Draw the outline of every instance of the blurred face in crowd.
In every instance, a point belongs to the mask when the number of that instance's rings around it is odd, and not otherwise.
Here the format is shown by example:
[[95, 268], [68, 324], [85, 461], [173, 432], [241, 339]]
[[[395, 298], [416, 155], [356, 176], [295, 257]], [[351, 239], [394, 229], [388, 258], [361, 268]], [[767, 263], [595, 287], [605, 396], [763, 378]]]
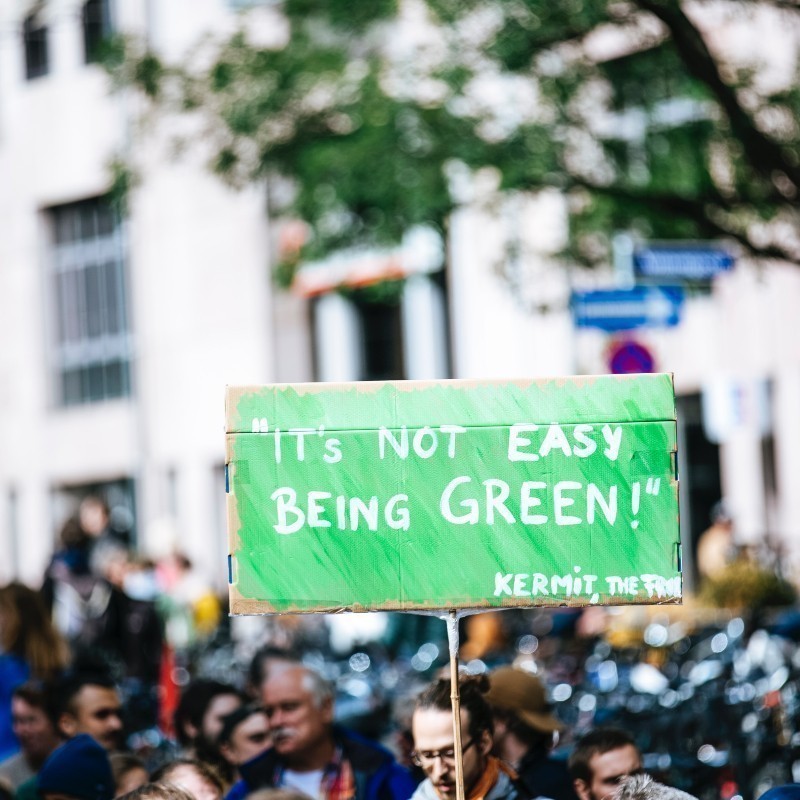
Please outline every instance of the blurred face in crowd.
[[243, 705], [242, 699], [237, 694], [219, 694], [214, 697], [209, 704], [203, 717], [201, 725], [201, 733], [207, 742], [216, 742], [222, 727], [224, 717], [236, 710]]
[[133, 791], [148, 783], [149, 777], [147, 770], [143, 767], [135, 766], [126, 771], [119, 779], [116, 788], [116, 796], [118, 797]]
[[11, 705], [13, 731], [19, 742], [23, 753], [29, 764], [36, 767], [40, 766], [51, 752], [59, 745], [60, 739], [54, 726], [43, 709], [30, 704], [20, 697], [13, 697]]
[[192, 764], [179, 764], [169, 770], [164, 779], [189, 793], [196, 800], [221, 800], [222, 792], [198, 770]]
[[589, 759], [589, 767], [593, 776], [589, 783], [580, 779], [575, 780], [575, 788], [580, 800], [604, 800], [612, 795], [623, 780], [631, 775], [642, 773], [641, 755], [634, 745], [626, 745], [603, 753], [597, 753]]
[[235, 765], [243, 764], [260, 754], [269, 747], [270, 738], [266, 713], [259, 711], [251, 714], [232, 730], [229, 741], [220, 746], [221, 753], [228, 762]]
[[[423, 770], [442, 800], [453, 800], [456, 796], [456, 760], [452, 714], [447, 711], [431, 708], [416, 709], [412, 718], [412, 732], [414, 740], [415, 761]], [[486, 767], [486, 758], [492, 746], [492, 740], [488, 731], [484, 731], [477, 740], [469, 737], [469, 713], [462, 709], [461, 716], [464, 789], [467, 797], [480, 779]]]
[[60, 721], [61, 730], [70, 738], [80, 733], [87, 733], [108, 750], [117, 749], [120, 745], [123, 725], [121, 716], [122, 709], [119, 697], [115, 689], [97, 685], [87, 684], [81, 688], [72, 701], [72, 710], [63, 714]]
[[274, 749], [289, 762], [302, 760], [331, 741], [330, 727], [333, 720], [333, 704], [330, 698], [318, 699], [313, 690], [313, 680], [304, 667], [289, 667], [270, 677], [263, 685], [262, 700]]
[[93, 537], [99, 537], [107, 527], [108, 523], [108, 512], [103, 502], [98, 497], [88, 496], [82, 501], [79, 507], [79, 517], [81, 525], [85, 532]]

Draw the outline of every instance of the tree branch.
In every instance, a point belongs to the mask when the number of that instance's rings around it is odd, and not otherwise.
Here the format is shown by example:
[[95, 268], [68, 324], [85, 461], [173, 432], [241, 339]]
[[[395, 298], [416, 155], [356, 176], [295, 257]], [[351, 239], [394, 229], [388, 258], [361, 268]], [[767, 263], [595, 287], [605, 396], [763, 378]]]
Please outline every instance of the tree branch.
[[745, 232], [722, 224], [710, 215], [709, 211], [715, 207], [719, 208], [715, 200], [708, 198], [693, 198], [675, 194], [643, 192], [616, 185], [599, 185], [580, 177], [571, 176], [566, 188], [583, 188], [593, 193], [640, 204], [664, 212], [690, 219], [699, 224], [702, 230], [710, 236], [734, 239], [752, 255], [756, 257], [781, 260], [800, 265], [800, 252], [773, 244], [762, 246], [755, 244]]
[[739, 102], [735, 90], [723, 81], [715, 61], [699, 31], [683, 11], [676, 0], [636, 0], [639, 6], [656, 15], [669, 29], [678, 52], [691, 75], [706, 85], [725, 111], [735, 135], [740, 139], [748, 161], [761, 174], [768, 178], [774, 171], [783, 172], [800, 190], [800, 168], [789, 161], [781, 146], [762, 132]]
[[777, 9], [785, 11], [800, 12], [800, 2], [797, 0], [760, 0], [763, 2]]

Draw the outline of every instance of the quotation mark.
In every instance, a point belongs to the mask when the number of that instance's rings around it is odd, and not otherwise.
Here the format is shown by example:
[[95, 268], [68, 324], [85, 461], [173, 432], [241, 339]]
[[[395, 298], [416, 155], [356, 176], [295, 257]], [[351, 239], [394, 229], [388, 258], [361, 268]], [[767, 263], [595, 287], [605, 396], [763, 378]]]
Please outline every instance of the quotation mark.
[[[640, 482], [637, 481], [632, 484], [631, 507], [634, 518], [638, 514], [640, 505], [640, 497], [641, 487]], [[647, 479], [645, 487], [645, 493], [654, 496], [658, 496], [660, 489], [660, 485], [661, 479], [651, 477]], [[639, 519], [633, 519], [630, 524], [632, 529], [636, 530], [639, 525]]]

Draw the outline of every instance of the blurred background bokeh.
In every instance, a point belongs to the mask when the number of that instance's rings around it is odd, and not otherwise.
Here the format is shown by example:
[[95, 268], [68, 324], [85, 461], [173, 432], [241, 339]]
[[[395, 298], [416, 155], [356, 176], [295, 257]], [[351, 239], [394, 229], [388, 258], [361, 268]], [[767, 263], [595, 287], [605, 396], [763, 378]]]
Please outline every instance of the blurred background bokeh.
[[39, 582], [62, 525], [88, 495], [107, 503], [112, 534], [151, 558], [180, 550], [218, 591], [225, 587], [223, 387], [227, 384], [343, 380], [526, 377], [635, 371], [674, 371], [678, 411], [681, 520], [687, 589], [698, 587], [697, 542], [716, 517], [724, 519], [730, 546], [793, 581], [800, 552], [800, 240], [798, 232], [798, 9], [779, 0], [690, 2], [384, 0], [372, 3], [254, 0], [5, 0], [0, 7], [0, 543], [0, 577]]

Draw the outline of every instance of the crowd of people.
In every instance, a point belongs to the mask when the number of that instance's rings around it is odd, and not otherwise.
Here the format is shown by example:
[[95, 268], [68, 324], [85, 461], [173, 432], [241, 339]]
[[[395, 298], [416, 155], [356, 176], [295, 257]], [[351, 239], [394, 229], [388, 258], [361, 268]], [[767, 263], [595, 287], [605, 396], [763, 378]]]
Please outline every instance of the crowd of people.
[[[157, 766], [124, 749], [124, 709], [118, 688], [107, 674], [67, 670], [43, 682], [28, 679], [11, 692], [11, 729], [20, 749], [0, 764], [0, 793], [23, 800], [111, 800], [115, 798], [166, 798], [204, 800], [286, 800], [456, 800], [456, 757], [449, 677], [435, 680], [416, 697], [411, 718], [412, 751], [403, 753], [336, 725], [333, 684], [289, 652], [262, 660], [260, 682], [245, 693], [230, 684], [204, 679], [191, 681], [182, 694], [174, 716], [176, 738], [173, 751], [160, 753]], [[539, 678], [509, 666], [489, 675], [460, 677], [463, 782], [466, 800], [604, 800], [615, 793], [624, 779], [642, 772], [641, 756], [631, 736], [619, 729], [598, 729], [580, 738], [566, 764], [548, 754], [560, 725], [548, 712]]]
[[[16, 582], [0, 588], [0, 800], [343, 800], [457, 800], [456, 749], [449, 673], [436, 676], [397, 715], [391, 738], [375, 741], [337, 724], [335, 686], [297, 650], [268, 646], [254, 653], [245, 681], [231, 674], [229, 682], [195, 675], [178, 687], [163, 679], [170, 666], [170, 607], [159, 606], [159, 599], [171, 597], [158, 576], [158, 565], [139, 562], [107, 531], [107, 509], [95, 499], [63, 527], [61, 542], [38, 590]], [[632, 734], [619, 728], [601, 727], [586, 732], [571, 745], [568, 759], [554, 757], [553, 748], [564, 727], [549, 708], [541, 678], [515, 666], [500, 666], [484, 674], [459, 676], [461, 774], [465, 800], [688, 800], [692, 797], [643, 775], [643, 757]], [[130, 733], [148, 725], [162, 733], [158, 748], [132, 748]], [[775, 788], [766, 800], [800, 800], [800, 786]], [[181, 570], [189, 566], [180, 556], [171, 562]]]
[[[42, 685], [29, 681], [13, 689], [11, 721], [21, 750], [0, 764], [0, 794], [25, 800], [245, 800], [456, 800], [456, 750], [449, 676], [436, 679], [415, 698], [410, 724], [413, 749], [404, 754], [336, 725], [333, 686], [318, 672], [289, 652], [262, 660], [261, 681], [246, 693], [220, 681], [196, 679], [184, 690], [174, 717], [177, 738], [173, 752], [163, 754], [157, 767], [124, 749], [123, 706], [117, 687], [107, 676], [69, 671]], [[567, 762], [554, 759], [549, 752], [560, 725], [547, 709], [539, 678], [523, 670], [504, 666], [487, 675], [459, 677], [463, 787], [465, 800], [691, 800], [691, 796], [643, 776], [642, 755], [631, 735], [619, 728], [596, 728], [577, 740]], [[800, 785], [773, 790], [769, 800], [798, 800]]]

